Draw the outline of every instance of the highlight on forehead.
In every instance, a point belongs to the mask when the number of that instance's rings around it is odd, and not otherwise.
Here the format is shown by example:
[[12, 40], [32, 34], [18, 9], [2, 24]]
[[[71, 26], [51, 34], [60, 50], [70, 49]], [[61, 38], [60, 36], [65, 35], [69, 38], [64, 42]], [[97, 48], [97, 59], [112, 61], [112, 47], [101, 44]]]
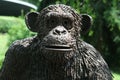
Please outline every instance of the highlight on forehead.
[[73, 20], [74, 18], [72, 14], [63, 12], [62, 13], [60, 12], [48, 12], [46, 16], [49, 17], [53, 16], [54, 17], [60, 17], [69, 18]]

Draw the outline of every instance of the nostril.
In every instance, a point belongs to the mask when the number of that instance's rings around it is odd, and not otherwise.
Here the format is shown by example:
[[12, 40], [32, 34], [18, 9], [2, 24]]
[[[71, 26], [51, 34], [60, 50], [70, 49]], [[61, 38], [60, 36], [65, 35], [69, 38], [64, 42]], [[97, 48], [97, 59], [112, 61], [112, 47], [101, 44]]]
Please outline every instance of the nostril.
[[62, 33], [59, 31], [61, 30], [56, 29], [55, 28], [55, 32], [58, 34]]
[[53, 31], [54, 36], [55, 35], [60, 35], [60, 31], [56, 29]]
[[65, 34], [68, 32], [65, 30], [63, 30], [62, 33]]
[[65, 35], [67, 33], [67, 29], [66, 31], [63, 27], [58, 27], [54, 29], [53, 32], [54, 35]]
[[65, 30], [61, 31], [57, 29], [55, 29], [53, 33], [53, 34], [58, 35], [63, 35], [67, 33], [67, 31]]

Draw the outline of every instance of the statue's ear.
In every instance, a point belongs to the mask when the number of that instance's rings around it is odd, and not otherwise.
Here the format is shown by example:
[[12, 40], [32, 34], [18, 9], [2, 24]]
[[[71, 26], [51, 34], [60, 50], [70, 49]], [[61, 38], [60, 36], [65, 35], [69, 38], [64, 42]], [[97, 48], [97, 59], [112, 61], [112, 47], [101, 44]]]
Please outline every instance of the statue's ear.
[[37, 31], [38, 29], [38, 25], [37, 20], [39, 13], [37, 12], [29, 12], [25, 17], [25, 21], [28, 28], [30, 30], [33, 32], [39, 32]]
[[81, 31], [83, 34], [87, 32], [90, 28], [92, 24], [92, 17], [86, 14], [82, 14], [80, 15], [82, 19], [81, 21], [82, 25], [81, 27]]

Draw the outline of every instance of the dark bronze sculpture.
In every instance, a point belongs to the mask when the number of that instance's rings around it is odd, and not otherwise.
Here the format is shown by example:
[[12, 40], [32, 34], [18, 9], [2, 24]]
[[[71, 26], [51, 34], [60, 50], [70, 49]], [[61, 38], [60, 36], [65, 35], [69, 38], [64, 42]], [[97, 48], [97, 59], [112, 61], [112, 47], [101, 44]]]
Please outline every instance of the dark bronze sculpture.
[[79, 15], [79, 14], [75, 12], [75, 10], [68, 6], [62, 4], [59, 4], [55, 5], [51, 5], [45, 8], [40, 12], [31, 12], [26, 15], [26, 22], [27, 26], [31, 31], [39, 33], [37, 35], [37, 36], [20, 40], [15, 41], [10, 47], [6, 54], [5, 59], [2, 66], [0, 76], [0, 80], [112, 80], [112, 76], [107, 64], [104, 60], [100, 54], [94, 47], [80, 39], [80, 32], [84, 32], [90, 28], [91, 24], [91, 17], [85, 14], [86, 15]]

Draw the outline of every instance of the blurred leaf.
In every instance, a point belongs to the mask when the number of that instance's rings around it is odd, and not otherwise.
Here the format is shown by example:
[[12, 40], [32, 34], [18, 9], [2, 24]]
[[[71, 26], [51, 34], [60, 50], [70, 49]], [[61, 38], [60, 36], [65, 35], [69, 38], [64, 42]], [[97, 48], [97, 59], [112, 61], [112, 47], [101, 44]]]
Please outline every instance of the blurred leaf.
[[87, 35], [92, 36], [93, 36], [94, 33], [93, 30], [90, 30], [89, 34]]

